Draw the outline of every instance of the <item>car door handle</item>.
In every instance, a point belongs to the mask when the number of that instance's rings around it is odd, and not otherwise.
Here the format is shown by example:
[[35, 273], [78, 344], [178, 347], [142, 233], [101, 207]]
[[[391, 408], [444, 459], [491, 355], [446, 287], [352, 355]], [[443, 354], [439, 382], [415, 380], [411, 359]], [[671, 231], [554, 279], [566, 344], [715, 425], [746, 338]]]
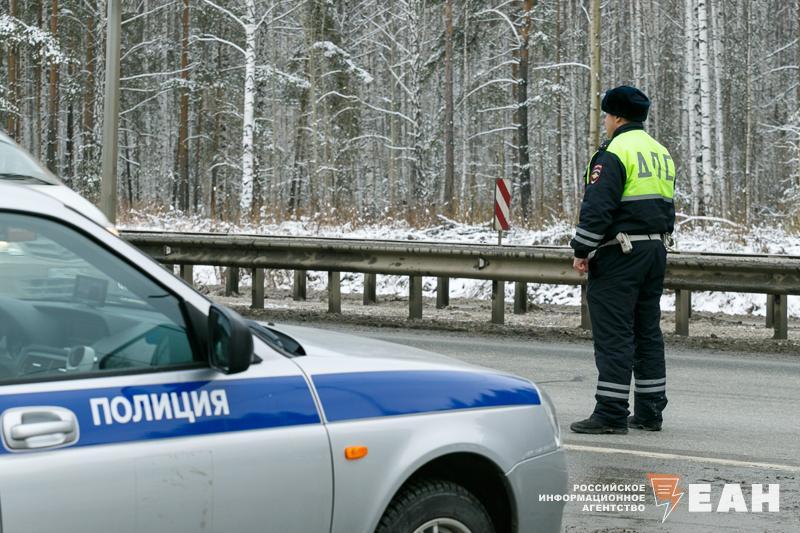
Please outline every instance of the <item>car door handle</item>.
[[2, 430], [3, 443], [8, 450], [13, 452], [65, 446], [73, 444], [79, 440], [79, 427], [77, 419], [73, 412], [65, 408], [54, 406], [28, 406], [8, 409], [2, 413], [0, 423]]
[[75, 427], [74, 422], [61, 420], [62, 421], [44, 422], [21, 424], [17, 425], [11, 428], [11, 437], [15, 440], [24, 440], [29, 438], [54, 434], [66, 434], [74, 431]]

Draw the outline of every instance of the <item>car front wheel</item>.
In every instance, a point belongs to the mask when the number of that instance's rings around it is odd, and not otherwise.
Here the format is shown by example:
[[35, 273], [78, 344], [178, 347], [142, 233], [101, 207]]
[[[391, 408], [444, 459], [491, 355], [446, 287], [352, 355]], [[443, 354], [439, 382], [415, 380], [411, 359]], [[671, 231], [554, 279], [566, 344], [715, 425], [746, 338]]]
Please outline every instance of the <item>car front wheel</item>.
[[458, 484], [442, 480], [426, 480], [411, 484], [400, 492], [390, 504], [376, 529], [376, 533], [495, 533], [491, 518], [483, 505], [474, 495]]

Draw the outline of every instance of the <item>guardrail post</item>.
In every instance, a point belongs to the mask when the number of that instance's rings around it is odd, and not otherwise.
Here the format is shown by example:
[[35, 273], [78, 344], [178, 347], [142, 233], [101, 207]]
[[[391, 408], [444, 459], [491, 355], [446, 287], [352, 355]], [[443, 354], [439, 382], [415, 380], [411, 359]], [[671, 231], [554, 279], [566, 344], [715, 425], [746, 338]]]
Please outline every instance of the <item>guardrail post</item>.
[[692, 302], [692, 291], [685, 291], [689, 294], [687, 295], [688, 303], [688, 317], [691, 319], [693, 315]]
[[225, 296], [233, 296], [239, 294], [239, 271], [238, 267], [227, 267], [226, 273]]
[[766, 313], [766, 328], [774, 328], [775, 301], [775, 296], [771, 294], [767, 294]]
[[341, 283], [340, 272], [328, 272], [328, 313], [341, 314]]
[[193, 265], [180, 265], [180, 277], [185, 281], [191, 286], [193, 286]]
[[524, 314], [528, 311], [527, 290], [527, 282], [515, 282], [514, 303], [514, 314]]
[[307, 272], [304, 270], [294, 270], [293, 288], [292, 291], [294, 301], [305, 301], [307, 298]]
[[364, 280], [363, 305], [369, 305], [377, 303], [376, 289], [377, 281], [377, 274], [373, 273], [364, 273]]
[[409, 276], [409, 319], [422, 319], [422, 314], [423, 301], [422, 292], [422, 276]]
[[437, 299], [436, 308], [441, 309], [449, 306], [449, 277], [437, 277]]
[[263, 268], [251, 268], [252, 282], [252, 286], [251, 290], [252, 294], [252, 298], [251, 307], [254, 309], [264, 309], [265, 291], [265, 272]]
[[691, 307], [691, 292], [684, 289], [675, 289], [675, 296], [676, 299], [675, 304], [676, 309], [675, 330], [676, 334], [682, 336], [689, 336], [689, 322]]
[[581, 286], [581, 328], [588, 331], [592, 331], [590, 315], [587, 298], [587, 287], [584, 283]]
[[786, 294], [774, 295], [774, 334], [773, 338], [777, 340], [784, 340], [788, 339], [788, 299]]
[[492, 280], [492, 315], [491, 322], [494, 324], [504, 324], [504, 309], [505, 300], [504, 302], [505, 290], [505, 282], [500, 280]]

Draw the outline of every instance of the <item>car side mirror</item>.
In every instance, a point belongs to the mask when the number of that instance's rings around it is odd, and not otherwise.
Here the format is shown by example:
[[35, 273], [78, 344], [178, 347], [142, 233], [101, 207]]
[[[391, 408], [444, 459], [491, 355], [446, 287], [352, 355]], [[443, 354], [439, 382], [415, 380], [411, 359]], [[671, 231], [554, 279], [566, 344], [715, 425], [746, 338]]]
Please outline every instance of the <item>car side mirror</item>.
[[217, 305], [211, 305], [208, 317], [209, 349], [209, 363], [211, 367], [226, 374], [233, 374], [245, 371], [249, 368], [254, 351], [252, 334], [245, 320], [237, 313], [225, 307]]

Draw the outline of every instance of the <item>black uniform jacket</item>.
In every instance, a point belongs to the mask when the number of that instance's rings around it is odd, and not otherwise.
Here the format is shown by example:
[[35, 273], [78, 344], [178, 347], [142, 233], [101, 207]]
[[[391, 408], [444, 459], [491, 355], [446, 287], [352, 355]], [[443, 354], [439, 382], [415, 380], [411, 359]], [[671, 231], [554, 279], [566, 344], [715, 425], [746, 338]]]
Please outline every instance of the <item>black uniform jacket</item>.
[[[585, 192], [580, 211], [580, 218], [575, 236], [570, 243], [576, 258], [586, 258], [598, 245], [613, 239], [620, 232], [632, 235], [673, 233], [675, 216], [674, 204], [660, 199], [650, 199], [628, 202], [621, 201], [627, 177], [625, 167], [616, 155], [605, 150], [611, 141], [606, 141], [595, 153], [587, 170], [589, 176], [585, 176]], [[619, 127], [614, 133], [612, 139], [624, 132], [636, 129], [644, 129], [641, 122], [629, 122]]]

